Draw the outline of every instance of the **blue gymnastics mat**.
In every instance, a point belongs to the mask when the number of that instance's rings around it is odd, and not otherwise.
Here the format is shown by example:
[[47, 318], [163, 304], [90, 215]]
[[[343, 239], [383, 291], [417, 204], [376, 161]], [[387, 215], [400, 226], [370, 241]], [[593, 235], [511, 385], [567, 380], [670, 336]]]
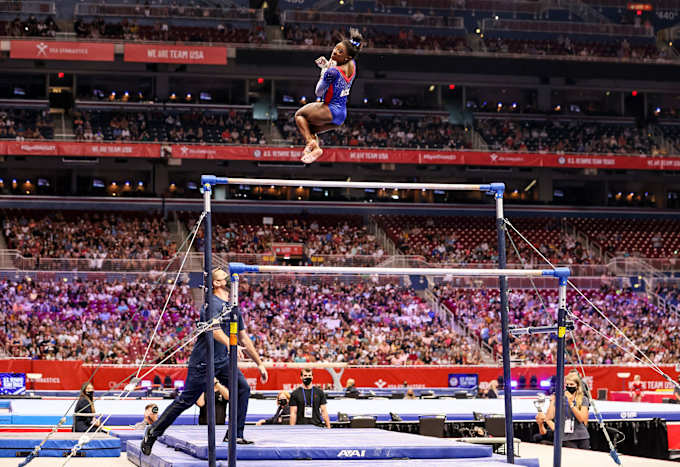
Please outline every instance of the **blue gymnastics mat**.
[[112, 430], [108, 433], [112, 436], [119, 438], [121, 441], [121, 451], [126, 453], [127, 445], [127, 441], [140, 440], [144, 437], [144, 430]]
[[[38, 445], [43, 441], [45, 433], [1, 433], [0, 438], [0, 457], [25, 457]], [[90, 434], [91, 440], [81, 448], [78, 455], [82, 457], [119, 457], [121, 450], [121, 439], [102, 433]], [[62, 457], [70, 452], [77, 443], [83, 433], [55, 433], [48, 439], [39, 452], [39, 457]]]
[[[436, 438], [376, 429], [338, 429], [330, 430], [313, 426], [269, 426], [253, 427], [247, 426], [245, 437], [254, 441], [253, 445], [237, 446], [237, 459], [244, 460], [340, 459], [345, 458], [378, 459], [409, 458], [419, 459], [468, 458], [492, 457], [492, 449], [488, 446], [467, 444], [448, 439]], [[204, 427], [188, 428], [180, 427], [160, 438], [163, 443], [173, 448], [178, 449], [200, 459], [208, 459], [208, 446]], [[228, 443], [218, 442], [216, 448], [217, 459], [226, 459], [228, 454]]]
[[[436, 466], [467, 467], [504, 467], [512, 465], [506, 463], [503, 456], [495, 456], [471, 459], [402, 459], [362, 460], [358, 459], [350, 460], [273, 460], [263, 460], [239, 461], [237, 465], [248, 467], [330, 467], [357, 467], [392, 466], [397, 465], [428, 467]], [[198, 459], [160, 443], [155, 444], [151, 455], [147, 456], [141, 455], [139, 440], [127, 442], [127, 459], [133, 464], [139, 467], [206, 467], [208, 464], [207, 460]], [[527, 467], [540, 467], [537, 459], [516, 459], [516, 465], [521, 465]], [[229, 462], [225, 460], [217, 460], [217, 467], [227, 467]]]

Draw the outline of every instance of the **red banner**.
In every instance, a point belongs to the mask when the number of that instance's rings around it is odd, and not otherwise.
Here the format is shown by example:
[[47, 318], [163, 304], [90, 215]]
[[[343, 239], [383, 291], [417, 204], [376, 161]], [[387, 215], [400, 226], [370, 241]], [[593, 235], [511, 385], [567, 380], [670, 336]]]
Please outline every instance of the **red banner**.
[[10, 41], [10, 58], [15, 59], [63, 60], [74, 61], [105, 61], [112, 62], [114, 59], [114, 43], [108, 43], [65, 42], [57, 41], [14, 40]]
[[208, 47], [194, 46], [172, 45], [158, 45], [126, 44], [124, 48], [124, 61], [129, 62], [160, 63], [194, 64], [215, 65], [227, 65], [227, 51], [226, 47]]
[[63, 156], [100, 157], [129, 157], [152, 158], [160, 158], [160, 144], [110, 143], [86, 142], [31, 141], [20, 142], [16, 141], [0, 141], [0, 154], [5, 155]]
[[[412, 387], [448, 387], [449, 375], [453, 373], [478, 374], [480, 383], [489, 382], [502, 374], [502, 367], [474, 366], [403, 366], [399, 367], [347, 367], [342, 374], [342, 384], [349, 378], [355, 379], [357, 387], [378, 388], [402, 388], [405, 382]], [[84, 365], [79, 361], [47, 361], [23, 359], [0, 360], [0, 372], [38, 373], [42, 376], [35, 384], [28, 382], [31, 389], [79, 389], [82, 383], [88, 378], [97, 365]], [[593, 366], [585, 366], [586, 377], [595, 395], [597, 389], [605, 388], [611, 391], [629, 391], [635, 375], [640, 375], [643, 391], [654, 391], [672, 388], [672, 384], [648, 367], [624, 366]], [[269, 370], [269, 380], [265, 385], [259, 381], [257, 368], [246, 368], [243, 372], [254, 390], [276, 390], [294, 387], [299, 384], [299, 369], [273, 368]], [[137, 369], [134, 365], [109, 366], [105, 365], [94, 376], [95, 389], [102, 390], [114, 387]], [[555, 372], [555, 366], [540, 365], [512, 368], [512, 378], [516, 381], [523, 375], [528, 383], [534, 374], [539, 382], [549, 379]], [[185, 380], [186, 368], [174, 367], [160, 367], [144, 378], [151, 381], [156, 374], [163, 380], [167, 374], [173, 380]], [[318, 369], [315, 374], [315, 384], [332, 384], [330, 373]], [[675, 380], [679, 376], [678, 368], [673, 365], [663, 365], [662, 370]]]
[[[437, 151], [421, 150], [326, 148], [320, 162], [351, 163], [370, 163], [485, 166], [514, 167], [554, 167], [635, 170], [680, 170], [680, 157], [610, 156], [588, 155], [486, 152], [478, 151]], [[20, 142], [12, 141], [0, 141], [0, 155], [73, 156], [161, 158], [161, 144], [153, 143], [79, 142], [33, 141]], [[271, 147], [265, 146], [227, 146], [172, 144], [163, 146], [165, 156], [184, 159], [298, 162], [302, 155], [302, 148]]]
[[272, 249], [276, 256], [284, 256], [288, 257], [293, 256], [300, 257], [303, 253], [303, 243], [278, 243], [274, 242], [272, 245]]
[[[405, 164], [500, 166], [590, 168], [646, 170], [680, 170], [680, 158], [632, 156], [567, 155], [553, 154], [489, 152], [475, 151], [445, 151], [423, 150], [327, 148], [319, 161], [324, 162], [349, 163], [382, 163]], [[263, 146], [218, 146], [196, 145], [172, 145], [172, 156], [178, 158], [295, 162], [299, 161], [302, 155], [302, 148], [269, 147]]]

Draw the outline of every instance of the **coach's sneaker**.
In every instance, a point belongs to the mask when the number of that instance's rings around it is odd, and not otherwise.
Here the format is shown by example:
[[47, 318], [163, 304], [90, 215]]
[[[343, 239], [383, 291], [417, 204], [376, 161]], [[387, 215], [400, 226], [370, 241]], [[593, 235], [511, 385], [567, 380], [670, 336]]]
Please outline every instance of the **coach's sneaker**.
[[254, 444], [254, 442], [250, 440], [248, 440], [242, 437], [238, 437], [240, 438], [237, 438], [236, 443], [240, 445], [247, 445]]
[[151, 454], [153, 446], [157, 438], [157, 437], [153, 435], [152, 430], [152, 426], [150, 425], [146, 427], [143, 439], [142, 438], [141, 449], [142, 453], [147, 456]]

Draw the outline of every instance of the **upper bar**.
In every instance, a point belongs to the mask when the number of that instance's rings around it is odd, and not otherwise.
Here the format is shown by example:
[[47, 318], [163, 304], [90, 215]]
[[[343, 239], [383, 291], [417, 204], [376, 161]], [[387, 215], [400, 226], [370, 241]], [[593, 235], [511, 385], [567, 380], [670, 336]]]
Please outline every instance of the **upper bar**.
[[480, 277], [494, 277], [498, 276], [519, 277], [552, 276], [560, 278], [569, 273], [569, 268], [559, 268], [555, 270], [525, 269], [465, 269], [443, 268], [387, 268], [365, 267], [330, 267], [296, 266], [248, 265], [243, 263], [231, 262], [229, 266], [230, 274], [238, 274], [250, 272], [267, 272], [323, 274], [375, 274], [398, 275], [424, 275], [428, 276], [437, 275], [467, 276]]
[[365, 188], [388, 189], [409, 189], [420, 190], [424, 189], [433, 190], [464, 191], [479, 191], [495, 193], [503, 193], [506, 186], [502, 183], [480, 184], [453, 184], [431, 183], [403, 183], [382, 181], [378, 182], [354, 182], [344, 181], [310, 180], [268, 179], [235, 178], [227, 177], [217, 177], [213, 175], [203, 175], [201, 178], [201, 185], [231, 184], [250, 185], [263, 185], [307, 187], [342, 188]]

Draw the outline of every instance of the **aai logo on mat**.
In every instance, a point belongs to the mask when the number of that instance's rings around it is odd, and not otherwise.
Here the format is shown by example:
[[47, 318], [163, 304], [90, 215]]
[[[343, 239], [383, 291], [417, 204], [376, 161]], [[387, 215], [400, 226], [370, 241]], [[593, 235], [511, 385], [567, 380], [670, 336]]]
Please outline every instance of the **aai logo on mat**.
[[365, 450], [347, 449], [343, 449], [338, 453], [337, 457], [347, 458], [352, 457], [365, 457]]

